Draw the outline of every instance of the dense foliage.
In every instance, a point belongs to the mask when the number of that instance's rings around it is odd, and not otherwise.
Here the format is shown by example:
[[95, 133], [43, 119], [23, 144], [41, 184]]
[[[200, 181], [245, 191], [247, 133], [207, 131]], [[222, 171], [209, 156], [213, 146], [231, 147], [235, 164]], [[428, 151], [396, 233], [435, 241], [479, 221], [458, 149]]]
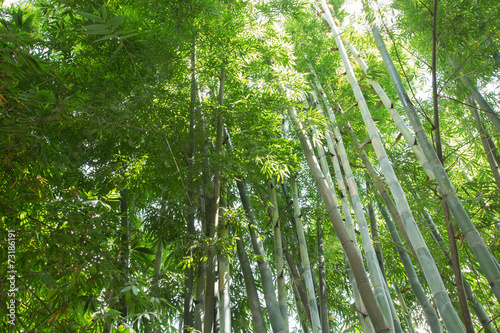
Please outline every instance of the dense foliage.
[[[333, 108], [376, 249], [381, 248], [384, 278], [403, 330], [430, 330], [379, 207], [383, 203], [374, 182], [385, 179], [339, 53], [331, 31], [308, 0], [200, 0], [144, 1], [34, 0], [0, 8], [0, 233], [1, 332], [177, 332], [202, 331], [200, 311], [210, 290], [204, 283], [222, 280], [224, 258], [228, 257], [231, 332], [255, 332], [256, 320], [250, 306], [242, 258], [237, 255], [237, 242], [241, 240], [249, 259], [267, 329], [276, 331], [261, 272], [263, 261], [271, 266], [277, 296], [279, 275], [285, 279], [290, 332], [314, 330], [295, 284], [304, 282], [303, 252], [296, 219], [302, 217], [317, 305], [327, 302], [326, 318], [332, 332], [362, 332], [363, 313], [349, 277], [350, 266], [324, 206], [288, 110], [293, 107], [313, 144], [326, 147], [331, 120], [322, 112], [314, 94], [326, 94]], [[383, 3], [333, 0], [328, 4], [345, 40], [355, 46], [369, 67], [366, 73], [351, 53], [350, 62], [397, 177], [454, 306], [461, 319], [456, 277], [447, 257], [449, 241], [434, 242], [435, 230], [447, 238], [449, 229], [443, 213], [443, 198], [437, 181], [425, 173], [369, 80], [378, 80], [407, 126], [409, 122], [370, 30], [370, 22], [376, 19], [392, 58], [432, 143], [436, 142], [436, 124], [440, 127], [445, 169], [467, 213], [495, 259], [500, 260], [500, 180], [495, 177], [500, 165], [499, 130], [490, 118], [500, 113], [500, 4], [495, 0], [438, 0], [436, 55], [432, 53], [433, 1], [387, 1]], [[463, 234], [452, 218], [462, 273], [490, 318], [489, 328], [472, 314], [475, 330], [498, 331], [500, 308], [489, 281]], [[425, 293], [432, 296], [411, 244], [405, 244]], [[479, 104], [479, 118], [473, 115], [471, 93], [476, 88], [489, 103], [490, 110]], [[252, 223], [238, 187], [244, 182], [258, 223]], [[300, 215], [293, 214], [291, 178], [298, 180]], [[434, 116], [431, 72], [437, 75], [439, 125]], [[365, 151], [379, 176], [370, 177], [359, 152]], [[209, 325], [219, 332], [222, 305]], [[260, 255], [251, 241], [258, 235], [266, 252]], [[284, 271], [273, 271], [283, 251], [286, 258]], [[353, 208], [354, 232], [362, 250], [363, 244]], [[276, 225], [281, 229], [283, 249], [276, 250]], [[271, 202], [270, 180], [276, 181], [277, 203]], [[346, 192], [334, 186], [339, 203]], [[323, 285], [328, 293], [325, 301], [318, 296]], [[348, 132], [350, 126], [360, 142], [356, 144]], [[320, 81], [324, 91], [316, 91], [315, 79]], [[327, 172], [339, 181], [333, 165]], [[295, 269], [302, 278], [297, 282], [292, 276]], [[210, 266], [215, 254], [221, 263]], [[277, 204], [279, 224], [272, 211]], [[328, 159], [337, 154], [327, 149]]]

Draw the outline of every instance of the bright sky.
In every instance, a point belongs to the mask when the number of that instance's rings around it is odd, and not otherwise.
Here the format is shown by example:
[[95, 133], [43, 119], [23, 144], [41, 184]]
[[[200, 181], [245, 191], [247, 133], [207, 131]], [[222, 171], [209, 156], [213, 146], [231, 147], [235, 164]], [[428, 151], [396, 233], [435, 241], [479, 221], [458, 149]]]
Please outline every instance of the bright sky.
[[[16, 3], [20, 1], [18, 0], [4, 0], [2, 7], [9, 7], [12, 3]], [[0, 0], [1, 1], [3, 0]]]

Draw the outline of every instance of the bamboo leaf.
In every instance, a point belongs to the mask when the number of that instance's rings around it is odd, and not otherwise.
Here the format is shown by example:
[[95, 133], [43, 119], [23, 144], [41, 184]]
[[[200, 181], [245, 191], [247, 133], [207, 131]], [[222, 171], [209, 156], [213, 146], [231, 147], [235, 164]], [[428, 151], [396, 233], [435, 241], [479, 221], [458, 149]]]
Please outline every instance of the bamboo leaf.
[[76, 15], [77, 14], [86, 18], [97, 22], [106, 23], [106, 21], [100, 17], [96, 15], [89, 13], [78, 11], [76, 11]]

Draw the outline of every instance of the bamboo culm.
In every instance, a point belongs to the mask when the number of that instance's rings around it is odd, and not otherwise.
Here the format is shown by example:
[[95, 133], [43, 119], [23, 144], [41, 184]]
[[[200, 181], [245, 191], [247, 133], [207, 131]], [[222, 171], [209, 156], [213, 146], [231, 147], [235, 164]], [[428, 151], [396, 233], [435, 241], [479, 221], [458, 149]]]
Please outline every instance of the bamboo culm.
[[458, 197], [443, 165], [441, 164], [420, 120], [414, 106], [408, 96], [390, 56], [376, 24], [372, 24], [372, 32], [381, 55], [400, 100], [407, 114], [411, 124], [416, 134], [417, 139], [432, 168], [439, 186], [439, 192], [446, 200], [450, 210], [463, 234], [464, 234], [471, 249], [489, 283], [492, 290], [498, 302], [500, 303], [500, 271], [498, 267], [498, 263], [489, 251], [484, 241], [473, 224], [469, 216]]
[[389, 327], [375, 297], [365, 270], [359, 249], [350, 237], [344, 224], [339, 210], [334, 204], [333, 196], [323, 175], [313, 151], [312, 147], [301, 124], [297, 122], [296, 112], [293, 108], [289, 108], [288, 113], [294, 125], [309, 166], [324, 202], [331, 222], [352, 267], [358, 288], [374, 327], [377, 332], [390, 332]]

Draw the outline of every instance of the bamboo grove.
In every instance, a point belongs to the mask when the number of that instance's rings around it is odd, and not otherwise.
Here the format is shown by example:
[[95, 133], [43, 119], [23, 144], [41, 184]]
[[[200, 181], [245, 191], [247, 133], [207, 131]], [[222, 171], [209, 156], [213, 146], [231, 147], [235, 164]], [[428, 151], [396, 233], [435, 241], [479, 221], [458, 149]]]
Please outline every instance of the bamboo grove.
[[405, 0], [401, 1], [343, 0], [194, 0], [150, 1], [32, 0], [0, 8], [0, 187], [2, 332], [280, 332], [499, 332], [500, 324], [500, 80], [500, 4], [495, 0]]

